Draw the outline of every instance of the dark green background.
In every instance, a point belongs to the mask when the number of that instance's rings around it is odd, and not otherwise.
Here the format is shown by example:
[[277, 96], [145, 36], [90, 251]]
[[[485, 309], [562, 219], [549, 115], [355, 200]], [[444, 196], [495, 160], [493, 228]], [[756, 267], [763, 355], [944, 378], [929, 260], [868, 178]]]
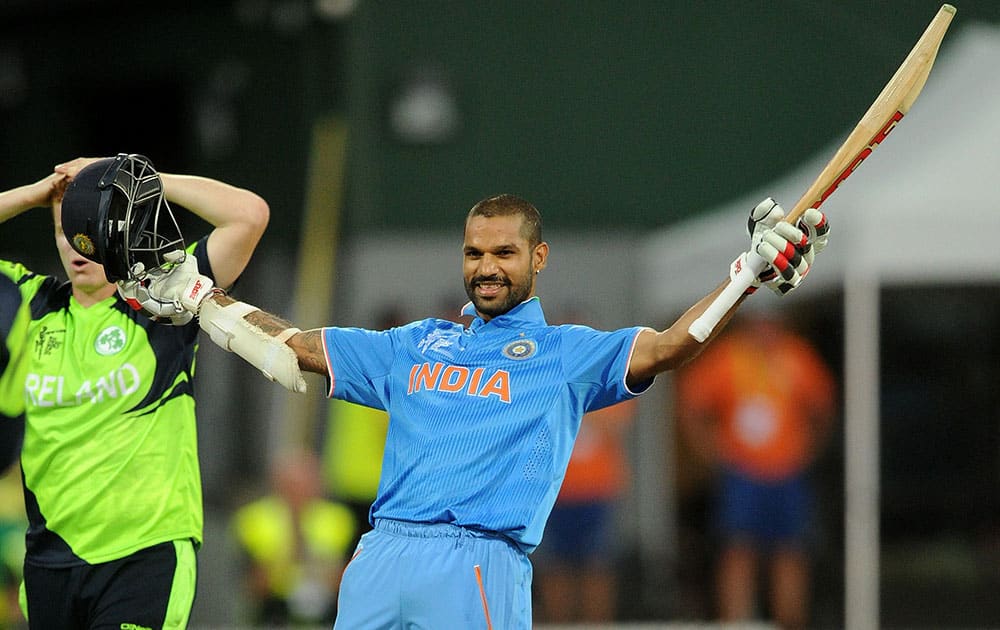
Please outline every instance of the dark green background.
[[[304, 200], [311, 125], [319, 116], [339, 115], [350, 125], [346, 230], [454, 229], [465, 210], [481, 197], [503, 191], [519, 193], [538, 204], [551, 228], [644, 230], [676, 222], [761, 185], [845, 135], [881, 89], [939, 7], [939, 2], [798, 1], [622, 2], [456, 1], [360, 2], [352, 16], [339, 22], [316, 16], [309, 2], [160, 3], [154, 10], [133, 2], [7, 0], [0, 12], [0, 54], [18, 60], [23, 86], [0, 101], [0, 186], [6, 188], [44, 176], [53, 163], [75, 156], [131, 151], [148, 154], [161, 170], [201, 173], [253, 188], [270, 200], [274, 212], [268, 242], [295, 240]], [[444, 143], [419, 146], [398, 141], [387, 129], [387, 99], [411, 72], [431, 68], [453, 87], [460, 114], [458, 133]], [[206, 149], [197, 128], [207, 103], [221, 104], [233, 126], [236, 141], [223, 151]], [[972, 20], [1000, 21], [1000, 2], [961, 2], [953, 30]], [[20, 227], [15, 248], [33, 239], [43, 219], [31, 215], [4, 227]]]

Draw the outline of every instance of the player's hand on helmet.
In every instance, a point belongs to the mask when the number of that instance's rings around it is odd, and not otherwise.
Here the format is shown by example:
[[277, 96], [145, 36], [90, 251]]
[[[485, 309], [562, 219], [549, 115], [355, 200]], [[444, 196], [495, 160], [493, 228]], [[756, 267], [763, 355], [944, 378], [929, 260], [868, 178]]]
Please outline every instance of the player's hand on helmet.
[[79, 157], [74, 159], [55, 165], [53, 171], [66, 177], [72, 179], [83, 169], [93, 163], [103, 158], [96, 157]]
[[773, 199], [767, 198], [752, 209], [748, 221], [748, 230], [751, 240], [750, 249], [742, 254], [731, 266], [730, 275], [734, 277], [741, 267], [755, 258], [762, 259], [765, 267], [751, 288], [751, 292], [763, 283], [778, 294], [783, 295], [798, 287], [804, 277], [808, 274], [816, 253], [822, 250], [827, 244], [829, 225], [824, 214], [817, 209], [809, 208], [795, 226], [782, 220], [785, 216], [784, 211]]
[[197, 262], [193, 256], [188, 256], [181, 249], [164, 254], [164, 259], [174, 264], [168, 269], [157, 269], [144, 273], [140, 270], [135, 275], [141, 279], [118, 282], [118, 291], [132, 307], [145, 312], [158, 319], [169, 319], [173, 325], [185, 325], [197, 314], [202, 301], [209, 295], [214, 287], [214, 281], [198, 272]]

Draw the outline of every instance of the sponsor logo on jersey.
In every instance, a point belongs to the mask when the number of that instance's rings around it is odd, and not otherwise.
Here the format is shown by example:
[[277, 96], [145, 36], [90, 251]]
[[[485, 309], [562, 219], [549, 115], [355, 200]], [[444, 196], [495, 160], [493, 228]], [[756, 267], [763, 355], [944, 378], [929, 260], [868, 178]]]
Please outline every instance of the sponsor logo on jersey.
[[462, 394], [483, 398], [495, 397], [505, 403], [511, 403], [510, 373], [504, 370], [496, 370], [487, 375], [486, 368], [480, 367], [474, 369], [457, 365], [448, 365], [438, 362], [432, 363], [414, 364], [409, 374], [407, 395], [411, 395], [420, 391], [436, 391], [446, 393]]
[[521, 339], [507, 344], [502, 351], [504, 355], [508, 358], [516, 360], [522, 360], [531, 357], [535, 352], [537, 348], [534, 341], [527, 339]]
[[117, 399], [131, 394], [139, 390], [142, 384], [139, 370], [128, 362], [95, 379], [85, 379], [77, 386], [74, 381], [67, 382], [67, 377], [60, 375], [45, 375], [33, 373], [27, 374], [25, 381], [25, 395], [32, 405], [39, 407], [69, 407], [103, 402], [107, 399]]
[[114, 355], [121, 351], [125, 346], [126, 340], [126, 333], [120, 326], [114, 325], [106, 328], [99, 333], [94, 343], [94, 348], [97, 353], [106, 356]]
[[149, 627], [131, 623], [123, 623], [118, 627], [122, 630], [153, 630]]

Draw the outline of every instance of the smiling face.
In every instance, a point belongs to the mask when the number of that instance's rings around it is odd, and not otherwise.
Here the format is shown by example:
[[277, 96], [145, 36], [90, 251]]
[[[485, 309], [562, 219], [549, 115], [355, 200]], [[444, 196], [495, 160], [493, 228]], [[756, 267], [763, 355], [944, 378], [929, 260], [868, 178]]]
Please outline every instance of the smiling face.
[[74, 295], [78, 301], [85, 305], [97, 302], [113, 294], [116, 289], [115, 285], [107, 280], [103, 266], [85, 258], [73, 249], [63, 231], [60, 218], [61, 214], [61, 203], [57, 201], [53, 205], [53, 217], [55, 225], [55, 239], [58, 252], [64, 269], [72, 285]]
[[549, 246], [543, 242], [532, 246], [524, 232], [523, 217], [516, 214], [494, 216], [472, 216], [467, 219], [463, 252], [464, 259], [463, 270], [466, 293], [481, 317], [487, 321], [496, 316], [504, 314], [534, 294], [536, 273], [545, 267]]

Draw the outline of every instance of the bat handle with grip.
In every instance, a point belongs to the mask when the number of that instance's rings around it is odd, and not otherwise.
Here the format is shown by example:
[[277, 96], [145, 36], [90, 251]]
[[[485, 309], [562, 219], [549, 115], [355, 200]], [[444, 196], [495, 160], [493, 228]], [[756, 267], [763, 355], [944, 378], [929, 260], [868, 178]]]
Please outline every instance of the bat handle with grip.
[[730, 282], [701, 315], [689, 326], [688, 333], [700, 343], [705, 341], [725, 315], [753, 283], [766, 266], [766, 261], [758, 256], [749, 256], [747, 262]]

